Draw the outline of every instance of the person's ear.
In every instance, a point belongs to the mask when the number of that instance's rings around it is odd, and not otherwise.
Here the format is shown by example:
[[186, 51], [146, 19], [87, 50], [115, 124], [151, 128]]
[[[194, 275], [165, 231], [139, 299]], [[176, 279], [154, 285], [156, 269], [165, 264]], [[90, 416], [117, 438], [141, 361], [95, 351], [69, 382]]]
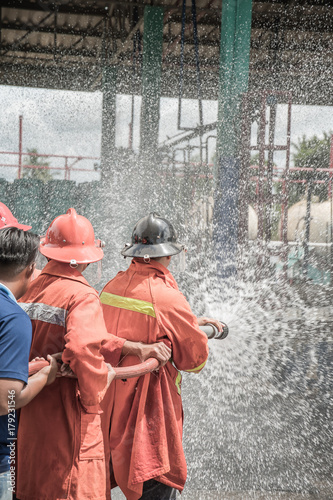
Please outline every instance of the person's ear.
[[33, 262], [33, 263], [28, 266], [27, 265], [26, 272], [26, 276], [29, 280], [33, 274], [34, 271], [36, 267], [36, 262]]

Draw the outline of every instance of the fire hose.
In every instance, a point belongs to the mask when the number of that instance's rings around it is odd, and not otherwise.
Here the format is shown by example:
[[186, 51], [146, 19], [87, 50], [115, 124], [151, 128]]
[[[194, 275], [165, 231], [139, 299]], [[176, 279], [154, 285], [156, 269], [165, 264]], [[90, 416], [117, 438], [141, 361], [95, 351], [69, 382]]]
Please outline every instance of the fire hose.
[[[150, 358], [145, 361], [136, 365], [132, 366], [120, 367], [114, 367], [114, 371], [116, 372], [115, 379], [124, 379], [136, 377], [144, 375], [157, 369], [159, 365], [159, 361], [155, 358]], [[226, 338], [228, 334], [228, 328], [226, 324], [222, 323], [223, 327], [222, 332], [219, 332], [215, 325], [209, 323], [203, 326], [200, 326], [200, 329], [207, 335], [208, 339], [217, 339], [221, 340]], [[29, 376], [33, 375], [43, 368], [49, 365], [48, 361], [44, 360], [38, 360], [29, 362]]]

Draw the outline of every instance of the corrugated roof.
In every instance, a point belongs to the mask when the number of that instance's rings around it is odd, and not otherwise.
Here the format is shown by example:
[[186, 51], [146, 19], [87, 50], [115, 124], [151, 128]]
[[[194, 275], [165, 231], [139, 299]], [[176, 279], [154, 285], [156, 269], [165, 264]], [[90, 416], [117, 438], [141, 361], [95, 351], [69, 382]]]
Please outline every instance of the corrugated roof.
[[[0, 77], [1, 84], [92, 90], [100, 88], [102, 66], [113, 64], [119, 67], [118, 76], [119, 91], [140, 93], [140, 78], [144, 7], [151, 1], [61, 0], [56, 1], [40, 0], [1, 0]], [[295, 102], [305, 102], [309, 104], [333, 104], [333, 7], [330, 1], [314, 0], [273, 1], [253, 1], [249, 85], [251, 91], [269, 87], [278, 90], [293, 90]], [[217, 98], [221, 13], [221, 0], [197, 0], [196, 5], [200, 51], [200, 62], [204, 77], [205, 98]], [[164, 30], [162, 95], [177, 95], [180, 58], [181, 18], [182, 0], [165, 0], [153, 2], [164, 7]], [[193, 28], [191, 14], [191, 2], [188, 0], [185, 36], [185, 76], [184, 97], [196, 96], [195, 83], [195, 64], [193, 44]], [[138, 77], [132, 77], [134, 66]]]

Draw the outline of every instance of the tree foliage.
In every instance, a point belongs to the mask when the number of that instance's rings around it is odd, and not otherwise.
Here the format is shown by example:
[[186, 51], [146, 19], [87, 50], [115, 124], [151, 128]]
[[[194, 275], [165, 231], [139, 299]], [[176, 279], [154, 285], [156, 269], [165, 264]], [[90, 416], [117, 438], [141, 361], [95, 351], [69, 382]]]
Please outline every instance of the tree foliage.
[[39, 155], [36, 148], [28, 149], [29, 154], [25, 160], [23, 164], [35, 167], [36, 168], [24, 168], [23, 173], [23, 177], [38, 180], [45, 182], [53, 179], [53, 175], [51, 173], [48, 168], [50, 164], [49, 162], [45, 161], [47, 157]]
[[319, 197], [320, 202], [326, 200], [328, 195], [329, 172], [323, 172], [317, 169], [329, 168], [330, 164], [330, 145], [332, 132], [328, 133], [324, 132], [324, 136], [321, 140], [316, 135], [308, 139], [304, 134], [297, 144], [292, 144], [295, 149], [293, 154], [294, 166], [298, 168], [310, 169], [314, 170], [294, 171], [290, 171], [290, 179], [295, 181], [299, 180], [307, 182], [301, 183], [291, 182], [289, 188], [289, 205], [293, 204], [305, 197], [309, 183], [313, 182], [312, 194]]

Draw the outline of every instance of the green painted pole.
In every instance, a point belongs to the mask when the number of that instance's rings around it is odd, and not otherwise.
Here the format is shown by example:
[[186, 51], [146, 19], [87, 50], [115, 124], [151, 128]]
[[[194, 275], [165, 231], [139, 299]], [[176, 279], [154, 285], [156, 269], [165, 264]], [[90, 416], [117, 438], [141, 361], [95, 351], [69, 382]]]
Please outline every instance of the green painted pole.
[[117, 68], [112, 66], [104, 66], [103, 71], [102, 87], [103, 93], [102, 120], [101, 160], [102, 178], [106, 182], [112, 172], [112, 159], [115, 148], [116, 113], [116, 97], [117, 75]]
[[164, 11], [162, 7], [146, 6], [144, 12], [143, 60], [142, 71], [142, 95], [141, 118], [141, 129], [140, 152], [149, 158], [153, 160], [155, 156], [158, 144], [159, 123], [160, 111], [160, 88], [162, 65], [163, 33], [163, 23]]
[[240, 120], [240, 109], [242, 94], [247, 91], [248, 85], [250, 47], [252, 4], [252, 0], [223, 0], [222, 7], [219, 87], [216, 169], [216, 176], [217, 184], [214, 211], [214, 219], [215, 223], [214, 232], [217, 254], [217, 263], [218, 275], [223, 278], [227, 278], [236, 274], [236, 263], [238, 227], [239, 168], [240, 164], [239, 151], [241, 131]]

